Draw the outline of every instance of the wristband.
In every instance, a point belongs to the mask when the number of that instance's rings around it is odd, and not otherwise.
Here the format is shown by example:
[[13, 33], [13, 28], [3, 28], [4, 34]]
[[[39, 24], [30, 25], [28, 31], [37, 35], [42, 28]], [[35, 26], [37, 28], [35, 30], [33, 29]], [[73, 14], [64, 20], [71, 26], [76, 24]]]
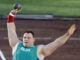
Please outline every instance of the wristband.
[[9, 14], [7, 23], [13, 23], [14, 21], [14, 13], [13, 15], [10, 11], [10, 14]]

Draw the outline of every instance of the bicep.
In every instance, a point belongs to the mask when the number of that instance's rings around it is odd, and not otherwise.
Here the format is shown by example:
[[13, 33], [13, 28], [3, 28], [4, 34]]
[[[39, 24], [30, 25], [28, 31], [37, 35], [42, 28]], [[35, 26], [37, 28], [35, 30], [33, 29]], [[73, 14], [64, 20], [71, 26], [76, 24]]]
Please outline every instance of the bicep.
[[17, 36], [16, 32], [13, 26], [10, 26], [13, 24], [7, 24], [8, 34], [8, 38], [10, 46], [13, 47], [19, 42], [19, 40]]
[[8, 37], [10, 46], [13, 47], [19, 42], [19, 40], [17, 36], [16, 37], [16, 33], [12, 32], [10, 33], [8, 33]]
[[43, 46], [42, 51], [45, 56], [49, 56], [50, 55], [58, 48], [58, 44], [56, 42], [52, 42], [48, 44]]

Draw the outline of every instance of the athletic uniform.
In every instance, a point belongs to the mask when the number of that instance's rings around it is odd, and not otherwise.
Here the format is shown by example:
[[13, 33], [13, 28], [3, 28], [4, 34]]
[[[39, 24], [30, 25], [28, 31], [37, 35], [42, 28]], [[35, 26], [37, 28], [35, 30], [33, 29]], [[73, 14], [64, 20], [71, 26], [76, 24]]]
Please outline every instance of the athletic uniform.
[[17, 48], [13, 56], [13, 60], [39, 60], [39, 58], [37, 56], [37, 46], [29, 47], [24, 47], [22, 43], [20, 43]]

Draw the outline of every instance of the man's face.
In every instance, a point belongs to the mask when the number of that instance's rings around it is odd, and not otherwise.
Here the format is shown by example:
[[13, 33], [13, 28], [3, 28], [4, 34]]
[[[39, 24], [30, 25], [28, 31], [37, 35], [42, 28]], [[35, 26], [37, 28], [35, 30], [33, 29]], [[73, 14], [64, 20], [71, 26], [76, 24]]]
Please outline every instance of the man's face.
[[34, 40], [35, 40], [32, 34], [30, 33], [24, 33], [23, 38], [23, 45], [26, 47], [30, 47], [34, 45]]

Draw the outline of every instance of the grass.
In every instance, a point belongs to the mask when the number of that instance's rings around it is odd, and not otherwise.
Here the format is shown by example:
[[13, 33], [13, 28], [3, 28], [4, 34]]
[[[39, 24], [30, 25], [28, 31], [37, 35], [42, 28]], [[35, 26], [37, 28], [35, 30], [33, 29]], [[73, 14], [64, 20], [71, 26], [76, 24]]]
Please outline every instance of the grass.
[[22, 11], [19, 13], [17, 14], [49, 14], [53, 15], [57, 17], [80, 17], [80, 0], [0, 0], [0, 15], [3, 16], [7, 16], [11, 9], [13, 9], [13, 5], [16, 1], [17, 2], [21, 3], [22, 7]]

